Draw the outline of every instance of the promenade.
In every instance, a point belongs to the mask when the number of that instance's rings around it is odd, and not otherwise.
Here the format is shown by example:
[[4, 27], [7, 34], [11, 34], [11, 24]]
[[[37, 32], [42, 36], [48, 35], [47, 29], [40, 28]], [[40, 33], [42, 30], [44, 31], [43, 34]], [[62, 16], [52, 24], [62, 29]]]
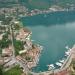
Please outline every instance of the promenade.
[[75, 45], [74, 45], [71, 50], [70, 53], [70, 54], [65, 61], [62, 66], [58, 69], [53, 70], [49, 71], [42, 72], [38, 73], [30, 72], [31, 74], [36, 75], [41, 75], [39, 74], [48, 75], [50, 74], [57, 75], [55, 74], [60, 75], [58, 73], [62, 74], [61, 73], [61, 72], [65, 73], [64, 72], [66, 73], [67, 68], [69, 67], [71, 63], [73, 58], [75, 58]]
[[20, 65], [20, 67], [24, 68], [23, 69], [23, 72], [26, 73], [31, 73], [33, 75], [40, 75], [40, 74], [44, 75], [55, 74], [53, 75], [57, 74], [58, 75], [58, 73], [66, 71], [68, 67], [69, 67], [71, 63], [73, 58], [75, 58], [75, 45], [70, 49], [70, 53], [68, 57], [67, 55], [67, 58], [60, 68], [59, 69], [49, 70], [51, 71], [40, 72], [38, 73], [30, 71], [27, 65], [26, 61], [18, 60], [16, 58], [15, 54], [15, 50], [13, 40], [13, 32], [12, 25], [14, 21], [14, 18], [10, 23], [10, 27], [9, 25], [11, 37], [12, 45], [12, 49], [13, 53], [12, 56], [12, 60], [5, 65], [12, 65], [11, 62], [13, 62], [13, 64], [16, 63]]

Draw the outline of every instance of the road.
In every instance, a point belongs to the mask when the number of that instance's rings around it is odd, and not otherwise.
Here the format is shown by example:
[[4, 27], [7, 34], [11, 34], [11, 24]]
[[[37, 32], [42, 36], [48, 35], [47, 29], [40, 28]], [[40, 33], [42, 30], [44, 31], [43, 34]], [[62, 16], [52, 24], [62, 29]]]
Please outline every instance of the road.
[[[12, 47], [13, 55], [12, 56], [12, 60], [10, 60], [20, 65], [21, 68], [22, 66], [24, 73], [25, 71], [25, 73], [29, 71], [29, 70], [25, 62], [21, 60], [20, 61], [16, 59], [15, 54], [15, 50], [13, 40], [13, 31], [12, 26], [14, 22], [14, 18], [10, 23], [10, 31], [11, 35]], [[9, 62], [8, 64], [10, 64]]]

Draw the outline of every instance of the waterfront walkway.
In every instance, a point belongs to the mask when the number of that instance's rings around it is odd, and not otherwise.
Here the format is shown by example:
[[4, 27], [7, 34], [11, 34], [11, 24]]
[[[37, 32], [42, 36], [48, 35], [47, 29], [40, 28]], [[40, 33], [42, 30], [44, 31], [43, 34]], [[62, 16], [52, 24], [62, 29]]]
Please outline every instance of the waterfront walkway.
[[64, 63], [61, 67], [60, 69], [65, 69], [69, 67], [67, 66], [69, 66], [71, 62], [74, 57], [75, 53], [75, 44], [70, 51], [70, 55], [69, 55]]
[[69, 67], [71, 63], [73, 58], [75, 58], [75, 45], [74, 45], [71, 50], [70, 53], [70, 54], [65, 61], [62, 66], [58, 69], [53, 70], [49, 71], [42, 72], [38, 73], [31, 72], [31, 74], [36, 75], [41, 75], [39, 74], [48, 75], [53, 73], [55, 75], [60, 75], [57, 73], [61, 73], [59, 74], [64, 73], [62, 74], [65, 75], [67, 74], [63, 74], [68, 72], [66, 71], [68, 67]]
[[[73, 46], [70, 52], [70, 54], [65, 61], [61, 67], [61, 68], [49, 71], [48, 71], [37, 73], [30, 71], [29, 70], [27, 64], [23, 61], [19, 60], [21, 61], [16, 60], [15, 56], [15, 52], [13, 40], [13, 36], [12, 23], [15, 21], [11, 21], [10, 26], [11, 39], [12, 43], [12, 50], [13, 52], [12, 61], [16, 62], [22, 67], [24, 72], [27, 73], [25, 72], [29, 72], [33, 75], [41, 75], [39, 74], [48, 75], [54, 73], [54, 75], [57, 73], [66, 71], [66, 70], [69, 66], [71, 64], [72, 60], [75, 56], [75, 45]], [[10, 61], [8, 64], [7, 62], [7, 65], [11, 63]]]

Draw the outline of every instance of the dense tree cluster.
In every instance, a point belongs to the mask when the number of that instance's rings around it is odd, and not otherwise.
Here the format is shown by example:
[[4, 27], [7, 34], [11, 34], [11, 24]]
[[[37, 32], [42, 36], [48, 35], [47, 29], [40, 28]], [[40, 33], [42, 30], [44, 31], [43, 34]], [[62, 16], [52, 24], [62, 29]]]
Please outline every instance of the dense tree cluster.
[[23, 42], [18, 40], [14, 40], [15, 54], [17, 54], [15, 55], [19, 54], [20, 49], [21, 50], [24, 50], [24, 43]]
[[3, 67], [4, 66], [0, 65], [0, 75], [3, 75]]
[[5, 35], [4, 33], [2, 40], [0, 40], [0, 46], [1, 50], [3, 48], [5, 48], [9, 46], [10, 43], [11, 45], [11, 40], [8, 39], [8, 33], [6, 33]]

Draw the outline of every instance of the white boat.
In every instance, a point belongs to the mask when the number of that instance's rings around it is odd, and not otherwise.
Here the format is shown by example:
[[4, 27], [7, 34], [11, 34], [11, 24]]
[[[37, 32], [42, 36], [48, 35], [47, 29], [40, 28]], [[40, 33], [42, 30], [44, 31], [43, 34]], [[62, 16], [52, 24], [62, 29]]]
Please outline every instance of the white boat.
[[49, 64], [51, 65], [46, 65], [48, 66], [48, 70], [51, 70], [55, 68], [53, 64]]
[[70, 49], [64, 53], [67, 55], [69, 55], [71, 51], [71, 49]]
[[49, 64], [51, 65], [49, 66], [54, 68], [54, 65], [53, 64]]
[[64, 47], [69, 50], [70, 50], [69, 46]]
[[64, 53], [67, 55], [70, 55], [70, 52], [68, 51]]
[[62, 65], [62, 63], [58, 62], [56, 62], [56, 65], [61, 67]]
[[64, 63], [65, 60], [59, 60], [60, 63]]
[[69, 47], [67, 46], [64, 48], [69, 49]]

